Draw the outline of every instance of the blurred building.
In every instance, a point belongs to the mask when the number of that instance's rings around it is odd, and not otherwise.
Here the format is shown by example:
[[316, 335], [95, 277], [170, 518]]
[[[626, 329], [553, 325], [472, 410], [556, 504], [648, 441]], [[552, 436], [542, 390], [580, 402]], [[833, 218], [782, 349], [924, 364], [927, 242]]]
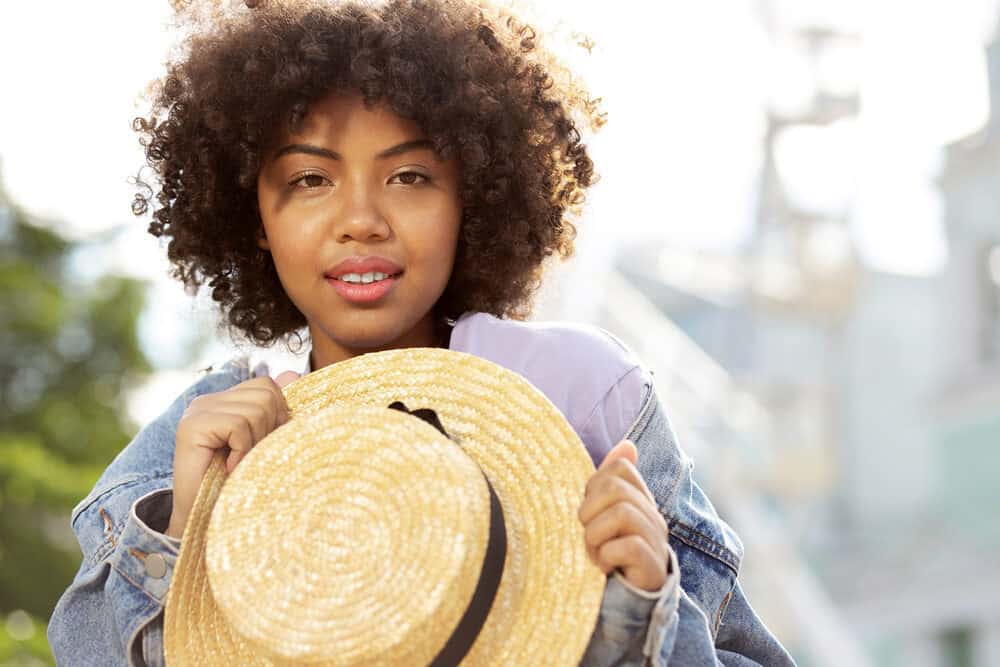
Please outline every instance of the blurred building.
[[[817, 86], [799, 107], [770, 112], [756, 235], [739, 256], [715, 255], [648, 247], [628, 248], [618, 266], [599, 323], [621, 334], [655, 367], [679, 432], [698, 462], [696, 474], [747, 542], [747, 572], [759, 591], [750, 598], [803, 664], [987, 667], [1000, 663], [1000, 486], [1000, 110], [983, 130], [947, 148], [941, 179], [950, 256], [944, 270], [926, 278], [873, 272], [857, 259], [846, 225], [851, 206], [834, 198], [822, 207], [803, 205], [777, 159], [783, 135], [850, 124], [859, 107], [856, 93]], [[794, 37], [815, 72], [826, 50], [851, 48], [855, 38], [829, 29], [808, 29]], [[1000, 44], [987, 49], [993, 110], [1000, 109]]]

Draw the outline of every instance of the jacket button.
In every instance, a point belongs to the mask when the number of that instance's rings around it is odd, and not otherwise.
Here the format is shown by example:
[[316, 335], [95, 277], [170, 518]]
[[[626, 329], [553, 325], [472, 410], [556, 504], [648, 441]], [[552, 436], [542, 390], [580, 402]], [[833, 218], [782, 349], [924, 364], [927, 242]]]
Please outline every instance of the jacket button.
[[147, 556], [144, 561], [145, 570], [150, 577], [157, 579], [163, 578], [165, 576], [167, 569], [167, 565], [165, 559], [161, 554], [154, 553]]

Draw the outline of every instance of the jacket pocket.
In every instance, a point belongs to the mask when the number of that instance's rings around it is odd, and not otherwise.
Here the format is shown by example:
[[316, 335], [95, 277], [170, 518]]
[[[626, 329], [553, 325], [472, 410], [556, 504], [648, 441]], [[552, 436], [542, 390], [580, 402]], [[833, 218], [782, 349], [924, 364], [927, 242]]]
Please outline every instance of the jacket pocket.
[[90, 493], [72, 509], [70, 522], [75, 527], [78, 517], [93, 504], [120, 487], [124, 486], [131, 483], [140, 481], [146, 476], [139, 473], [134, 473], [103, 483], [99, 482]]
[[714, 641], [726, 606], [737, 579], [737, 572], [725, 561], [729, 559], [717, 557], [718, 550], [703, 549], [705, 536], [701, 535], [702, 541], [698, 542], [691, 540], [691, 530], [675, 522], [671, 526], [670, 544], [676, 553], [681, 572], [680, 582], [681, 586], [705, 617], [706, 626], [711, 632]]
[[134, 473], [103, 483], [99, 482], [92, 492], [74, 508], [71, 514], [71, 525], [82, 550], [84, 567], [90, 567], [104, 560], [113, 550], [118, 536], [123, 529], [131, 506], [132, 493], [121, 493], [126, 489], [140, 485], [158, 477], [139, 473]]
[[713, 623], [712, 626], [712, 631], [713, 639], [717, 637], [727, 606], [732, 597], [733, 588], [735, 587], [735, 581], [733, 587], [727, 593], [720, 604]]

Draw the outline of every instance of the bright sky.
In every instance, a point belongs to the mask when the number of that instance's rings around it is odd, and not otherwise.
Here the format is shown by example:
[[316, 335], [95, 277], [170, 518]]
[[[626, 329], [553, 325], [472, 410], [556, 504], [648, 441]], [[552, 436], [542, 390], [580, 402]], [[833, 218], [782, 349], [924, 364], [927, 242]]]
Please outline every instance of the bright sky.
[[[935, 272], [947, 258], [938, 198], [933, 188], [941, 146], [979, 128], [989, 113], [981, 46], [994, 31], [997, 0], [780, 0], [622, 1], [535, 0], [544, 25], [562, 20], [570, 29], [588, 33], [598, 44], [590, 57], [578, 49], [571, 63], [604, 99], [611, 121], [591, 144], [602, 182], [594, 191], [588, 219], [581, 229], [578, 266], [601, 267], [617, 243], [648, 235], [679, 246], [723, 250], [735, 248], [752, 230], [765, 99], [791, 109], [802, 98], [804, 74], [778, 43], [771, 42], [755, 11], [769, 5], [775, 24], [794, 25], [819, 17], [861, 34], [864, 46], [855, 57], [834, 58], [823, 71], [827, 85], [835, 89], [860, 78], [863, 111], [858, 119], [821, 132], [804, 131], [786, 136], [778, 146], [779, 169], [798, 202], [830, 208], [854, 198], [852, 233], [865, 261], [876, 269], [917, 274]], [[158, 74], [171, 40], [163, 26], [170, 10], [166, 0], [104, 0], [96, 2], [0, 2], [0, 58], [4, 96], [0, 108], [0, 167], [7, 190], [28, 210], [63, 220], [63, 230], [81, 239], [93, 239], [117, 225], [128, 225], [113, 240], [92, 244], [75, 259], [82, 277], [109, 267], [151, 280], [155, 290], [143, 327], [143, 340], [158, 366], [171, 369], [180, 363], [171, 352], [192, 317], [204, 315], [165, 275], [164, 251], [129, 211], [133, 190], [126, 182], [143, 160], [129, 122], [142, 108], [133, 106], [146, 83]], [[563, 295], [569, 303], [584, 304], [593, 285], [581, 278]]]

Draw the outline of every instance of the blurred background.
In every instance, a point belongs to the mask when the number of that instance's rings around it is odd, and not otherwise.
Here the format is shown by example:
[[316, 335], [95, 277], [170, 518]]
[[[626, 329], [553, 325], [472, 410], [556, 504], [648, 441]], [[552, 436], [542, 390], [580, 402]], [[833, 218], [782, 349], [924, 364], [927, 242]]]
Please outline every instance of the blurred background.
[[[535, 0], [535, 23], [605, 104], [609, 123], [589, 144], [603, 181], [592, 190], [573, 260], [551, 269], [535, 318], [590, 322], [621, 336], [652, 368], [682, 444], [696, 458], [695, 476], [747, 545], [741, 577], [752, 603], [802, 665], [1000, 666], [1000, 139], [1000, 50], [997, 0], [738, 0], [594, 2]], [[167, 0], [74, 2], [0, 4], [0, 665], [51, 664], [44, 634], [47, 617], [81, 559], [67, 517], [114, 455], [204, 369], [241, 352], [271, 362], [272, 373], [304, 367], [304, 356], [237, 345], [216, 332], [216, 314], [205, 294], [190, 295], [166, 277], [165, 249], [130, 212], [132, 177], [144, 161], [129, 122], [144, 109], [141, 96], [174, 42]]]

